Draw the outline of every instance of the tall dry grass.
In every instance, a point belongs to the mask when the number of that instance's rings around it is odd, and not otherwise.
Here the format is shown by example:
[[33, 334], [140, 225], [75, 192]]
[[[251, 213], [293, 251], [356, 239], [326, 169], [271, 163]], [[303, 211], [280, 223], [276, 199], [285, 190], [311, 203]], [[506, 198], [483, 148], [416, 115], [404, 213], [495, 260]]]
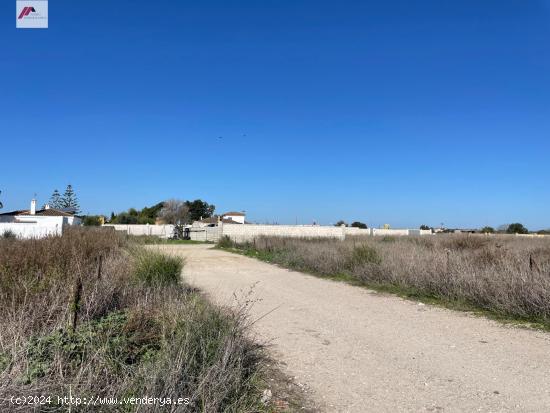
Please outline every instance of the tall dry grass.
[[433, 298], [486, 310], [505, 316], [538, 321], [550, 326], [550, 239], [539, 239], [508, 236], [471, 236], [450, 234], [425, 237], [379, 237], [349, 238], [344, 241], [330, 240], [311, 240], [269, 237], [258, 238], [252, 243], [237, 246], [248, 253], [293, 269], [311, 272], [324, 276], [346, 276], [373, 287], [382, 287], [409, 295]]
[[[63, 236], [36, 240], [0, 239], [0, 411], [31, 411], [33, 406], [14, 406], [8, 401], [11, 396], [66, 396], [70, 393], [82, 397], [152, 397], [189, 398], [189, 404], [169, 409], [177, 412], [190, 411], [218, 412], [229, 411], [258, 411], [256, 381], [263, 364], [262, 349], [249, 340], [245, 315], [214, 306], [179, 280], [182, 261], [124, 244], [125, 240], [113, 232], [89, 229], [66, 231]], [[154, 406], [109, 405], [93, 406], [78, 406], [77, 411], [166, 411], [166, 407]], [[58, 405], [55, 397], [52, 404], [40, 406], [38, 411], [68, 411], [69, 405]]]

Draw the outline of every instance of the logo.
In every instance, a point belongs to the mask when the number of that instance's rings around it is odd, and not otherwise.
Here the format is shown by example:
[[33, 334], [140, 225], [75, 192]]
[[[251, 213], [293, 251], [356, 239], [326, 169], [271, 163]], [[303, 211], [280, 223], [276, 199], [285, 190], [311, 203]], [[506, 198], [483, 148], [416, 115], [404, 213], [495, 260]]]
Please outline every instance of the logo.
[[37, 12], [36, 11], [34, 7], [23, 7], [23, 8], [21, 12], [18, 17], [18, 19], [22, 19], [23, 17], [28, 16], [31, 12], [33, 13]]
[[48, 0], [16, 0], [16, 28], [48, 28]]

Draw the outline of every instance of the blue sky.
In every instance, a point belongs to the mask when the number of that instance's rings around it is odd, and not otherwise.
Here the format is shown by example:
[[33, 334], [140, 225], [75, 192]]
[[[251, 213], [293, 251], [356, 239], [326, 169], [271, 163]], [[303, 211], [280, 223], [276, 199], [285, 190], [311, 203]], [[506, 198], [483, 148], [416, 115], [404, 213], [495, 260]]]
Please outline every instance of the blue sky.
[[84, 213], [105, 213], [150, 205], [167, 198], [204, 199], [216, 205], [218, 210], [246, 210], [251, 221], [289, 223], [333, 223], [340, 219], [365, 221], [372, 226], [415, 227], [421, 224], [472, 227], [520, 221], [531, 229], [550, 227], [550, 162], [550, 1], [525, 0], [403, 1], [290, 1], [186, 2], [106, 1], [82, 2], [50, 0], [48, 30], [15, 30], [14, 1], [0, 2], [0, 187], [5, 210], [26, 207], [35, 192], [43, 203], [55, 188], [63, 190], [68, 182], [75, 187]]

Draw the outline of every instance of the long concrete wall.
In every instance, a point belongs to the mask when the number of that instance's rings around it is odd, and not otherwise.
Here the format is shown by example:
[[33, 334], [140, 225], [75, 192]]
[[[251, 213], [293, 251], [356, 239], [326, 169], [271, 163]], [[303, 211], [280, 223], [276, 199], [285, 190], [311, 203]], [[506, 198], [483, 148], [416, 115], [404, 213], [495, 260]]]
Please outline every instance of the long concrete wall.
[[287, 237], [310, 238], [333, 238], [342, 240], [349, 236], [416, 236], [433, 234], [429, 230], [407, 229], [383, 229], [371, 228], [365, 229], [350, 227], [345, 227], [305, 225], [253, 225], [223, 224], [220, 236], [227, 236], [237, 242], [245, 242], [261, 236], [274, 236]]
[[119, 224], [106, 224], [102, 227], [111, 227], [118, 231], [123, 231], [129, 235], [144, 236], [144, 235], [157, 236], [163, 238], [169, 238], [173, 235], [174, 227], [173, 225], [147, 225], [133, 224], [129, 225]]
[[263, 225], [247, 224], [243, 225], [239, 224], [223, 224], [221, 235], [227, 236], [234, 241], [239, 242], [243, 242], [250, 241], [257, 237], [264, 236], [296, 237], [301, 238], [328, 238], [345, 239], [344, 227], [304, 225]]
[[[237, 242], [246, 242], [262, 236], [271, 236], [305, 238], [326, 238], [343, 239], [347, 236], [393, 236], [426, 235], [431, 234], [431, 231], [408, 229], [381, 229], [373, 228], [365, 229], [350, 227], [345, 227], [310, 225], [270, 225], [242, 224], [223, 224], [218, 227], [189, 227], [189, 235], [191, 240], [217, 242], [221, 236], [227, 236]], [[151, 235], [169, 239], [173, 234], [174, 225], [119, 225], [105, 224], [104, 226], [113, 228], [118, 231], [123, 231], [130, 235]]]

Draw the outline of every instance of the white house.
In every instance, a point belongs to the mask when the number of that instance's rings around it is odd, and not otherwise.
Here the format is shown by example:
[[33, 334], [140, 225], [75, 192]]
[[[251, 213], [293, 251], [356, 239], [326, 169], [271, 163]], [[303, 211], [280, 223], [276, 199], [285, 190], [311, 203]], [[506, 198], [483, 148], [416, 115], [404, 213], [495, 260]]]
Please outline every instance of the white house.
[[227, 212], [222, 215], [222, 219], [229, 219], [237, 223], [244, 224], [245, 222], [245, 213], [243, 212]]
[[199, 221], [195, 221], [192, 226], [195, 227], [213, 227], [218, 226], [221, 224], [245, 224], [245, 214], [240, 212], [229, 212], [222, 215], [215, 215], [211, 217], [202, 219]]
[[38, 238], [50, 235], [61, 235], [64, 226], [69, 226], [80, 225], [82, 220], [71, 212], [50, 208], [46, 205], [45, 209], [36, 210], [36, 200], [32, 199], [30, 210], [18, 210], [0, 214], [0, 235], [6, 232], [10, 232], [21, 238]]

